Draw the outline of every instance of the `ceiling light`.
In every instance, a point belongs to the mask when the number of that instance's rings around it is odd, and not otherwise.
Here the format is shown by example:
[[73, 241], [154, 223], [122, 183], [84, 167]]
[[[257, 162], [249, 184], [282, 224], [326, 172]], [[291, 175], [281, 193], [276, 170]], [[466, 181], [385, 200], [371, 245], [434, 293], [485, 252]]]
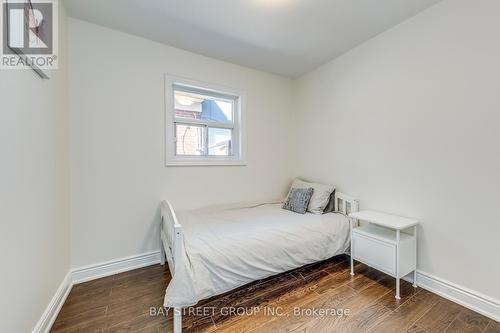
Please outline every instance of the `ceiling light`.
[[253, 1], [261, 5], [274, 6], [276, 6], [284, 4], [290, 2], [290, 0], [255, 0]]

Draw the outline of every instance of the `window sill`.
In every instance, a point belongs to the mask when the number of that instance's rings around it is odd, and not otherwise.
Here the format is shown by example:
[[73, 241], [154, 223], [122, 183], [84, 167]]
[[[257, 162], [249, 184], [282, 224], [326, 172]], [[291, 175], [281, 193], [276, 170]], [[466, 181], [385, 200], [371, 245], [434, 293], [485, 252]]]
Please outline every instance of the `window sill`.
[[232, 160], [228, 159], [224, 160], [224, 159], [219, 160], [215, 159], [205, 160], [199, 159], [193, 160], [175, 159], [166, 162], [166, 167], [192, 166], [246, 166], [247, 164], [245, 160]]

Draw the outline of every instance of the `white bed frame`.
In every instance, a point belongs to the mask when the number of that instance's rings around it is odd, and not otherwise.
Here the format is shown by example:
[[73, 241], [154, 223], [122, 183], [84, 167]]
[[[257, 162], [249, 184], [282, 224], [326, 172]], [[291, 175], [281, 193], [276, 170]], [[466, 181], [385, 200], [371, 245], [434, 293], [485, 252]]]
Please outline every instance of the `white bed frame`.
[[[171, 204], [166, 200], [161, 202], [160, 242], [161, 265], [164, 265], [166, 260], [172, 276], [175, 274], [176, 264], [180, 263], [182, 259], [182, 254], [184, 243], [183, 229], [177, 218], [174, 210]], [[337, 191], [335, 193], [335, 212], [339, 212], [347, 215], [350, 213], [359, 211], [359, 202], [352, 197]], [[174, 333], [181, 333], [182, 329], [182, 308], [174, 308], [173, 317], [174, 324], [173, 322]], [[166, 243], [171, 245], [166, 247], [163, 238], [164, 233], [171, 241]], [[353, 226], [357, 221], [350, 219], [350, 225], [351, 231]], [[166, 224], [167, 228], [163, 228]]]

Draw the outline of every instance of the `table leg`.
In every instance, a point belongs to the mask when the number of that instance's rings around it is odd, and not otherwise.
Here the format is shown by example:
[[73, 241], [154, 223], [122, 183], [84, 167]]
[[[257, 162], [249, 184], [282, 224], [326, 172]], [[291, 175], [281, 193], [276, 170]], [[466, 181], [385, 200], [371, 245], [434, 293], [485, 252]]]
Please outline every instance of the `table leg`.
[[396, 293], [395, 298], [399, 300], [400, 298], [400, 286], [399, 267], [399, 263], [400, 257], [399, 259], [400, 240], [400, 230], [397, 230], [396, 233], [396, 243], [397, 241], [396, 248]]
[[350, 275], [353, 276], [354, 276], [354, 270], [353, 255], [354, 249], [352, 233], [353, 225], [354, 222], [352, 218], [349, 218], [350, 232], [351, 241], [350, 258], [350, 264], [351, 268]]
[[415, 225], [414, 228], [415, 247], [415, 265], [414, 276], [413, 287], [416, 288], [417, 288], [417, 225]]

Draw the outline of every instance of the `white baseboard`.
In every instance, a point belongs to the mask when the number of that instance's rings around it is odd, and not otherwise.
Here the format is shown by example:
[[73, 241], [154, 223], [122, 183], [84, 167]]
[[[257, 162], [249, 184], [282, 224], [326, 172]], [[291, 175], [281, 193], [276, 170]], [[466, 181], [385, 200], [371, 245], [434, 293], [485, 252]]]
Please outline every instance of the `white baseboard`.
[[67, 297], [70, 292], [72, 287], [72, 283], [71, 272], [68, 272], [56, 292], [42, 316], [33, 329], [32, 333], [48, 333], [50, 330], [55, 320]]
[[40, 319], [33, 329], [32, 333], [48, 333], [50, 330], [74, 284], [92, 280], [107, 276], [143, 267], [159, 263], [160, 261], [160, 251], [154, 251], [142, 254], [113, 260], [97, 264], [74, 269], [68, 272], [45, 311]]
[[[500, 301], [458, 285], [449, 281], [439, 278], [425, 272], [417, 271], [417, 282], [418, 286], [461, 305], [490, 318], [497, 321], [500, 321]], [[413, 276], [411, 273], [405, 280], [413, 283]]]
[[96, 279], [131, 270], [155, 264], [160, 263], [160, 251], [154, 251], [147, 253], [113, 260], [101, 263], [78, 268], [72, 270], [72, 280], [73, 284], [80, 283]]

